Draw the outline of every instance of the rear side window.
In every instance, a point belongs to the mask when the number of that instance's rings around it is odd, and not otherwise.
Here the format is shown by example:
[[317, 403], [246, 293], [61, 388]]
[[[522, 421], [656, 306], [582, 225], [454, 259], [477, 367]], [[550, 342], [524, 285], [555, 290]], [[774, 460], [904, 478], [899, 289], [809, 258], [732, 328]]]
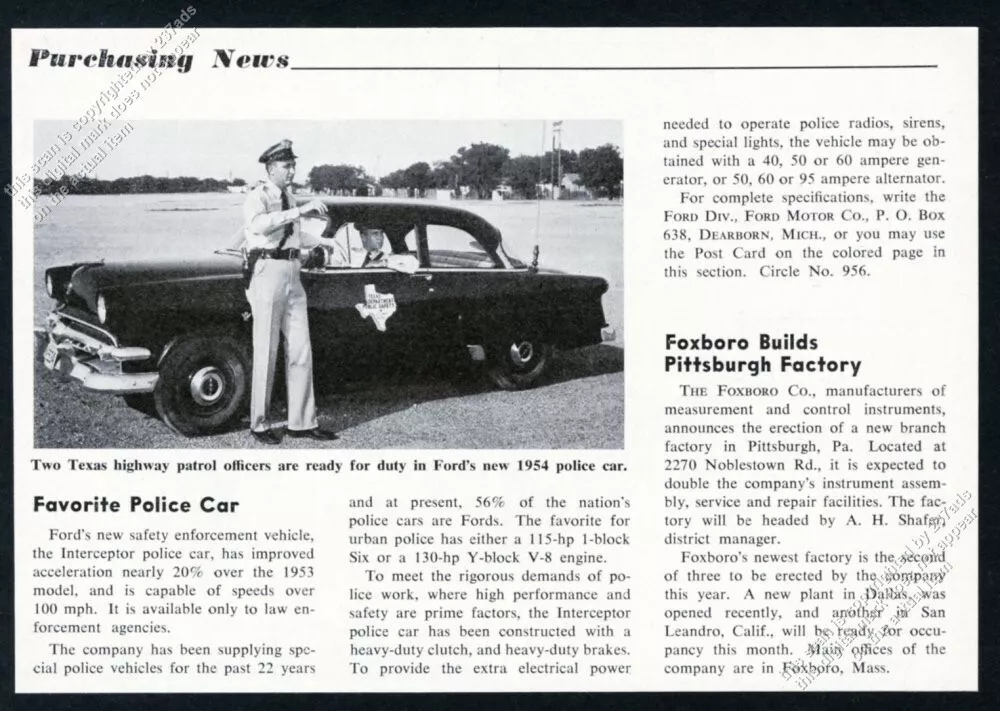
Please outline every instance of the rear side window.
[[433, 224], [427, 224], [428, 265], [432, 268], [497, 268], [492, 258], [473, 235], [466, 231], [452, 226]]

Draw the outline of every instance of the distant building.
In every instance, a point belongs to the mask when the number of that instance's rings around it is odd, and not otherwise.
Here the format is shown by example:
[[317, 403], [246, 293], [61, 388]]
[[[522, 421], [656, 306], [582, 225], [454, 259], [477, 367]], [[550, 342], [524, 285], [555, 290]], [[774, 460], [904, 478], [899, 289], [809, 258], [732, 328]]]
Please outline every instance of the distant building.
[[580, 178], [579, 173], [564, 173], [562, 177], [557, 194], [557, 199], [594, 199], [594, 195], [591, 191], [579, 184]]
[[537, 193], [541, 199], [580, 200], [590, 200], [595, 199], [593, 192], [578, 183], [581, 176], [577, 173], [564, 173], [560, 182], [556, 187], [551, 182], [540, 183], [536, 185]]
[[491, 195], [491, 199], [494, 201], [498, 201], [507, 200], [513, 198], [513, 189], [508, 185], [502, 184], [495, 189], [494, 189]]

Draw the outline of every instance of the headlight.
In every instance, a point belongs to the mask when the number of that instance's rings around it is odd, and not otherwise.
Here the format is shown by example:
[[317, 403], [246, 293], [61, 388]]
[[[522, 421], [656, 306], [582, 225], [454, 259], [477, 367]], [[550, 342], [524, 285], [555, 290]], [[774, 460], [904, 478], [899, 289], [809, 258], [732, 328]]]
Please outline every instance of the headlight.
[[49, 296], [54, 298], [54, 285], [53, 280], [51, 275], [47, 274], [45, 279], [46, 291]]
[[97, 297], [97, 313], [99, 320], [102, 324], [106, 323], [107, 319], [107, 306], [105, 296], [102, 294]]

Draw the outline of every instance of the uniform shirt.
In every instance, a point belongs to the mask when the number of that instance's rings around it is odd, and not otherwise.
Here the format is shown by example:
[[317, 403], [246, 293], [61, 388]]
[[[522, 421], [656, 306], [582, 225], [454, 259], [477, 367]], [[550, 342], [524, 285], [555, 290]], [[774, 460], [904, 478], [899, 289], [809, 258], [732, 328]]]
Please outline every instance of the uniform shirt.
[[285, 226], [291, 223], [293, 227], [293, 233], [285, 242], [283, 249], [312, 247], [319, 242], [301, 233], [299, 221], [300, 214], [290, 193], [286, 188], [285, 192], [290, 209], [282, 211], [281, 190], [269, 180], [261, 183], [251, 190], [244, 204], [245, 246], [249, 249], [276, 249], [283, 237]]
[[376, 250], [367, 253], [362, 262], [361, 267], [364, 268], [377, 268], [388, 267], [388, 256], [381, 250]]
[[381, 268], [388, 267], [388, 255], [381, 250], [376, 250], [370, 253], [358, 244], [353, 244], [349, 250], [340, 238], [333, 241], [330, 262], [330, 266], [341, 268]]

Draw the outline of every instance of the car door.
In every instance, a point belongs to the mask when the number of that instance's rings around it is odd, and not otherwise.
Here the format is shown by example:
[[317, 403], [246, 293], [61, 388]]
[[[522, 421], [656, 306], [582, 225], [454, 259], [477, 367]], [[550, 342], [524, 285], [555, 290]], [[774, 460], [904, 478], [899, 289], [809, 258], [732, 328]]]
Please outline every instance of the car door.
[[504, 290], [506, 272], [498, 261], [480, 242], [475, 235], [459, 226], [428, 221], [423, 224], [421, 232], [421, 268], [418, 273], [426, 275], [430, 293], [423, 307], [423, 321], [432, 325], [440, 340], [448, 339], [461, 347], [481, 343], [482, 339], [478, 328], [468, 329], [472, 323], [482, 323], [485, 312], [499, 308], [503, 298], [497, 298]]
[[[349, 223], [334, 239], [345, 237], [346, 254], [352, 255], [355, 266], [343, 265], [303, 271], [302, 278], [309, 304], [311, 335], [315, 350], [357, 355], [361, 358], [379, 357], [410, 358], [416, 348], [423, 348], [430, 338], [428, 325], [425, 321], [426, 303], [434, 294], [433, 276], [423, 272], [411, 273], [384, 266], [370, 267], [358, 266], [356, 237], [358, 231]], [[413, 251], [409, 259], [415, 260], [417, 251], [417, 233], [415, 227], [411, 235], [407, 235], [406, 248]]]

